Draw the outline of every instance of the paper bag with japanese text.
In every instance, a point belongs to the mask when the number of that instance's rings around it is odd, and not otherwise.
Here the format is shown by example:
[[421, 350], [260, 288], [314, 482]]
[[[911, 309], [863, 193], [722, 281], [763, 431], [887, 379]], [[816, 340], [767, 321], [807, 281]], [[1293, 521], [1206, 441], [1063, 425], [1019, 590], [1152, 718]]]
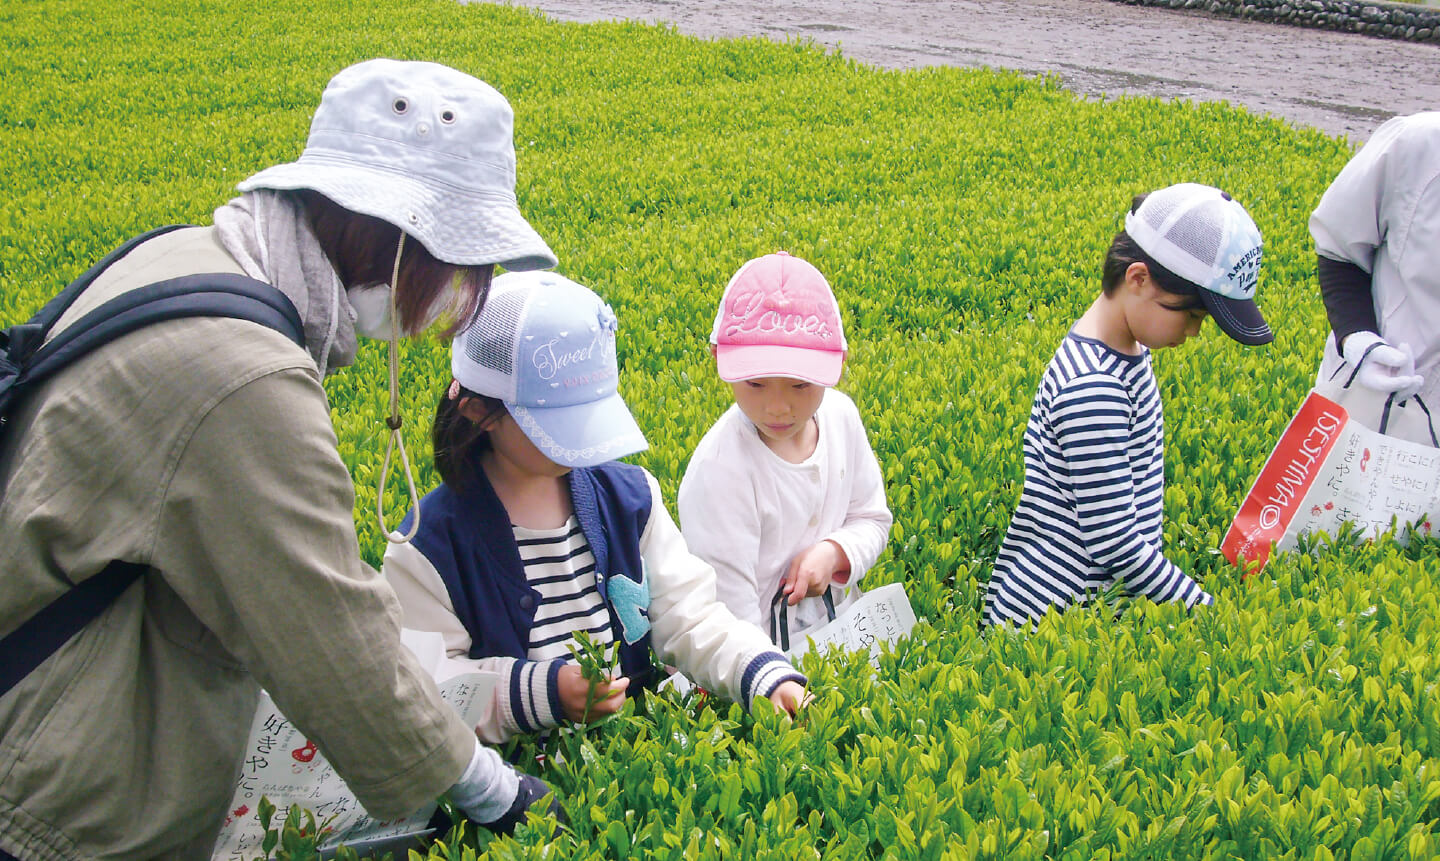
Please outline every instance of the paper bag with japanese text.
[[[331, 831], [321, 847], [335, 847], [342, 843], [367, 852], [397, 849], [396, 855], [403, 858], [405, 842], [428, 832], [427, 824], [437, 805], [433, 803], [407, 817], [391, 821], [379, 821], [370, 817], [314, 744], [286, 719], [267, 694], [262, 693], [253, 721], [233, 799], [212, 853], [212, 861], [241, 861], [259, 857], [263, 833], [256, 813], [262, 795], [277, 807], [272, 829], [282, 823], [292, 804], [314, 813], [317, 823], [329, 823]], [[496, 673], [472, 672], [437, 681], [442, 698], [457, 710], [463, 719], [473, 725], [481, 718], [497, 679]], [[406, 630], [401, 638], [433, 676], [442, 673], [444, 647], [439, 634]]]
[[812, 648], [821, 652], [834, 643], [852, 651], [867, 651], [873, 662], [879, 654], [881, 642], [893, 643], [910, 632], [916, 623], [916, 618], [903, 586], [898, 583], [891, 583], [863, 593], [856, 602], [840, 610], [835, 619], [809, 630], [795, 634], [786, 651], [788, 657], [797, 658]]
[[1377, 433], [1350, 419], [1344, 407], [1312, 391], [1286, 429], [1242, 503], [1222, 543], [1222, 551], [1231, 562], [1243, 559], [1261, 569], [1268, 560], [1272, 544], [1279, 550], [1294, 548], [1298, 535], [1311, 532], [1335, 533], [1342, 522], [1351, 522], [1370, 538], [1390, 528], [1391, 524], [1417, 524], [1422, 534], [1430, 534], [1432, 517], [1440, 517], [1440, 450]]

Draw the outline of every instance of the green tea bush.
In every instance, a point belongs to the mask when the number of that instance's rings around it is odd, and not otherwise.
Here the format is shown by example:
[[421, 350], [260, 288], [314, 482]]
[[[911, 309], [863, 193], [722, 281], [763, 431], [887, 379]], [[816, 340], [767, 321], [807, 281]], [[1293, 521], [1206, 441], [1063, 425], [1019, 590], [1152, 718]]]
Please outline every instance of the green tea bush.
[[[1309, 210], [1352, 151], [1348, 143], [1222, 105], [1079, 99], [1049, 80], [983, 70], [866, 68], [806, 42], [704, 41], [641, 23], [561, 24], [519, 8], [421, 0], [222, 2], [215, 0], [32, 0], [0, 7], [0, 171], [0, 321], [17, 322], [120, 240], [164, 221], [204, 222], [249, 173], [298, 155], [323, 83], [344, 64], [379, 55], [447, 62], [493, 83], [514, 103], [522, 209], [560, 255], [561, 271], [605, 295], [621, 318], [622, 389], [652, 445], [640, 456], [671, 500], [691, 449], [729, 401], [704, 346], [720, 290], [743, 260], [782, 248], [813, 261], [831, 280], [843, 306], [852, 352], [842, 384], [866, 417], [897, 518], [890, 550], [870, 577], [905, 584], [922, 623], [875, 668], [855, 657], [806, 658], [817, 701], [795, 722], [713, 701], [654, 696], [569, 743], [574, 755], [529, 766], [560, 788], [574, 826], [547, 847], [537, 830], [497, 841], [469, 830], [431, 848], [430, 858], [1247, 858], [1430, 858], [1440, 855], [1440, 560], [1436, 545], [1315, 540], [1246, 581], [1214, 551], [1233, 511], [1311, 381], [1326, 328], [1305, 225]], [[1215, 332], [1155, 358], [1167, 414], [1166, 552], [1216, 593], [1217, 605], [1189, 616], [1172, 606], [1095, 607], [1049, 617], [1035, 634], [979, 633], [979, 603], [1023, 476], [1020, 440], [1038, 377], [1064, 332], [1097, 290], [1100, 259], [1133, 194], [1185, 179], [1222, 186], [1248, 207], [1267, 239], [1260, 301], [1278, 334], [1273, 346], [1245, 350]], [[372, 518], [385, 433], [385, 351], [368, 343], [353, 366], [326, 381], [342, 454], [354, 477], [362, 554], [377, 564], [384, 545]], [[421, 488], [435, 485], [426, 428], [448, 370], [447, 346], [432, 339], [402, 345], [402, 403]], [[387, 511], [408, 506], [398, 477], [385, 489]]]

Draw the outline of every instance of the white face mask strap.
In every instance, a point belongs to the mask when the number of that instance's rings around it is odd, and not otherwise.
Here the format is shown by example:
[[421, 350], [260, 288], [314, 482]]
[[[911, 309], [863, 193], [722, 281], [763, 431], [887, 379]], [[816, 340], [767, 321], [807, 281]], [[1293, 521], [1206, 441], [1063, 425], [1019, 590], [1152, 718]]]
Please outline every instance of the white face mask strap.
[[[390, 283], [390, 334], [388, 346], [389, 380], [389, 412], [386, 423], [390, 430], [377, 488], [377, 517], [381, 532], [390, 543], [407, 543], [418, 533], [420, 523], [420, 508], [412, 471], [405, 448], [401, 431], [403, 420], [399, 412], [398, 393], [398, 357], [399, 319], [396, 296], [401, 257], [405, 244], [406, 234], [401, 232]], [[386, 523], [384, 507], [384, 495], [392, 454], [397, 448], [404, 471], [414, 517], [410, 531], [402, 537], [393, 536]]]

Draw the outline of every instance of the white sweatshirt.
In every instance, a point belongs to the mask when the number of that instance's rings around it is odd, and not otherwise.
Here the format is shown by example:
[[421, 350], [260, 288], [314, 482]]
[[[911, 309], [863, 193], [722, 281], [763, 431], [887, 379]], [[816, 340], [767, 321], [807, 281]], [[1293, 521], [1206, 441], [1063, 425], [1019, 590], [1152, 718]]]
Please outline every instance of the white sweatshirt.
[[[1413, 352], [1417, 371], [1427, 377], [1420, 394], [1433, 407], [1440, 399], [1440, 111], [1393, 118], [1381, 125], [1329, 186], [1310, 218], [1309, 227], [1318, 254], [1334, 260], [1351, 263], [1372, 274], [1373, 301], [1380, 335], [1390, 342], [1407, 344]], [[1320, 380], [1331, 378], [1343, 363], [1331, 339], [1322, 362]]]
[[[792, 465], [766, 447], [756, 427], [732, 404], [698, 444], [680, 486], [677, 501], [682, 531], [689, 549], [716, 568], [717, 595], [737, 617], [771, 631], [772, 600], [794, 556], [827, 538], [838, 544], [850, 561], [851, 575], [831, 588], [836, 608], [855, 602], [858, 582], [884, 549], [893, 519], [886, 503], [883, 477], [854, 402], [842, 392], [828, 388], [816, 416], [820, 436], [815, 452], [803, 463]], [[819, 597], [805, 599], [789, 611], [789, 630], [796, 634], [825, 619], [826, 612]]]

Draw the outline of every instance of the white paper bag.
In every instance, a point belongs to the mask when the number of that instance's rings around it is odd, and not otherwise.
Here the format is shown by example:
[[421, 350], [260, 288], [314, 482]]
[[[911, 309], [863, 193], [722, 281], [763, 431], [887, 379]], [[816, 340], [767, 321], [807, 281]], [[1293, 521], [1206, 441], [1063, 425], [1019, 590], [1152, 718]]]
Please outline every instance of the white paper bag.
[[837, 644], [849, 650], [869, 652], [872, 662], [878, 659], [881, 643], [894, 643], [913, 629], [916, 618], [903, 586], [897, 583], [892, 583], [861, 594], [857, 601], [839, 611], [835, 619], [794, 635], [786, 654], [793, 659], [813, 648], [822, 652], [832, 644]]
[[[318, 825], [330, 820], [331, 833], [320, 848], [333, 848], [341, 844], [370, 849], [403, 844], [405, 840], [427, 834], [426, 824], [438, 805], [433, 803], [409, 816], [390, 821], [378, 821], [369, 816], [346, 785], [314, 745], [286, 719], [267, 694], [262, 691], [241, 764], [241, 773], [226, 817], [212, 853], [212, 860], [240, 861], [257, 857], [263, 836], [256, 809], [262, 795], [277, 807], [270, 827], [278, 829], [292, 804], [313, 812]], [[499, 676], [494, 673], [471, 672], [449, 678], [438, 684], [442, 698], [456, 709], [467, 723], [475, 725], [489, 701]], [[445, 649], [439, 633], [403, 630], [402, 639], [433, 677], [445, 671]]]
[[1422, 535], [1431, 533], [1431, 518], [1440, 517], [1440, 450], [1375, 432], [1352, 420], [1344, 407], [1312, 391], [1285, 430], [1240, 507], [1222, 543], [1222, 550], [1232, 562], [1243, 559], [1263, 569], [1273, 545], [1280, 550], [1293, 548], [1299, 535], [1309, 532], [1335, 533], [1342, 522], [1350, 522], [1371, 538], [1391, 527], [1392, 519], [1400, 525], [1418, 523]]

